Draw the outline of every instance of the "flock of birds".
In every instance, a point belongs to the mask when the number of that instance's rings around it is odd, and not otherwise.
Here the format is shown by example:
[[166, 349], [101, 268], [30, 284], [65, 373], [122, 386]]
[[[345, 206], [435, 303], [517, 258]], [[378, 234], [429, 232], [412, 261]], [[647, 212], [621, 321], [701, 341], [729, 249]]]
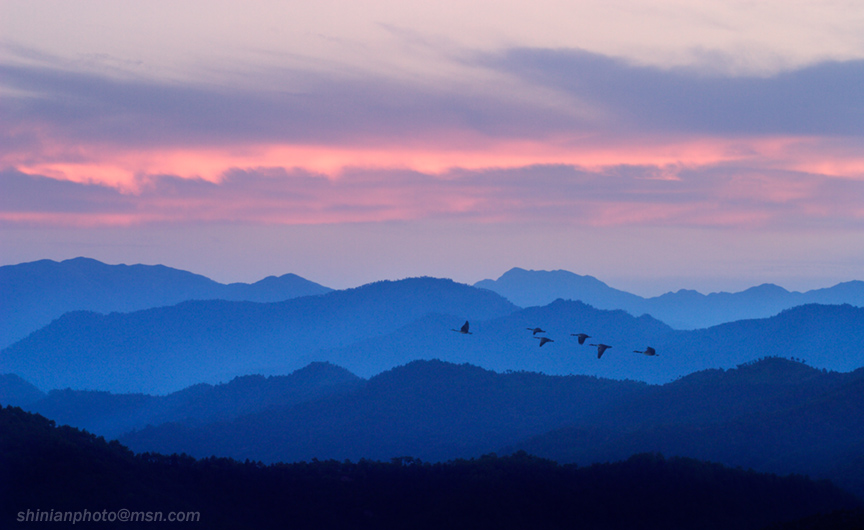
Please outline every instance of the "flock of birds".
[[[533, 336], [540, 341], [539, 344], [540, 347], [549, 342], [555, 342], [554, 340], [544, 336], [537, 337], [537, 333], [547, 333], [539, 327], [534, 328], [525, 328], [529, 331], [531, 331]], [[600, 359], [606, 350], [613, 347], [602, 343], [589, 343], [589, 346], [593, 346], [597, 348], [597, 358]], [[647, 346], [644, 351], [634, 350], [635, 353], [640, 353], [649, 356], [654, 356], [658, 355], [653, 347]], [[460, 329], [452, 329], [450, 330], [464, 334], [473, 334], [469, 329], [469, 323], [467, 320]], [[577, 338], [579, 344], [583, 345], [588, 338], [592, 337], [584, 333], [576, 333], [571, 335]]]

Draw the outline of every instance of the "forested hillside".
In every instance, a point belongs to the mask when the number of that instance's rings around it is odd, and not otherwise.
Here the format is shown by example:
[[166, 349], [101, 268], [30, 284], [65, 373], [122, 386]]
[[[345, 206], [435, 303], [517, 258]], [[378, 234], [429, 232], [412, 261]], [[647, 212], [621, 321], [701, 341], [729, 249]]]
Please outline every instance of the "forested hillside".
[[[58, 427], [46, 418], [9, 407], [0, 410], [0, 472], [10, 480], [0, 481], [0, 520], [5, 527], [37, 510], [61, 513], [84, 510], [114, 512], [123, 509], [139, 514], [179, 512], [198, 519], [205, 528], [332, 528], [442, 528], [467, 529], [536, 528], [597, 528], [629, 530], [678, 529], [756, 529], [809, 516], [859, 508], [860, 503], [829, 483], [750, 472], [687, 459], [667, 458], [654, 454], [638, 455], [621, 462], [583, 467], [561, 465], [522, 453], [506, 457], [493, 456], [431, 464], [407, 457], [386, 461], [319, 461], [266, 465], [220, 458], [195, 459], [179, 455], [135, 454], [120, 445], [68, 427]], [[154, 523], [131, 523], [123, 527], [144, 528]]]

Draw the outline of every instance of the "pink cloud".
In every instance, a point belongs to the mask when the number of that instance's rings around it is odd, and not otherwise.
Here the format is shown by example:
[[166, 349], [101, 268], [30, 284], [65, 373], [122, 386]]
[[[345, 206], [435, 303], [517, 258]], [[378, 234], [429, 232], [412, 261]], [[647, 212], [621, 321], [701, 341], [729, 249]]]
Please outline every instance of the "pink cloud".
[[[78, 182], [96, 182], [128, 190], [135, 189], [145, 175], [170, 175], [218, 182], [229, 168], [277, 167], [297, 168], [337, 178], [343, 171], [353, 168], [390, 170], [403, 169], [442, 175], [453, 169], [475, 170], [516, 168], [534, 165], [570, 165], [596, 171], [611, 166], [699, 167], [731, 162], [742, 162], [764, 168], [794, 170], [838, 176], [864, 176], [864, 157], [859, 150], [836, 148], [821, 138], [779, 137], [611, 137], [601, 135], [577, 138], [562, 136], [541, 141], [485, 138], [462, 134], [458, 145], [452, 140], [456, 133], [417, 146], [410, 143], [373, 146], [291, 145], [242, 145], [204, 148], [127, 148], [106, 144], [43, 147], [41, 156], [33, 152], [0, 154], [0, 166], [15, 167], [25, 172]], [[674, 178], [674, 173], [665, 172], [667, 178]], [[53, 145], [49, 139], [41, 145]]]
[[[53, 68], [0, 65], [1, 83], [29, 96], [0, 99], [0, 167], [51, 178], [8, 184], [0, 204], [3, 223], [82, 226], [206, 222], [281, 224], [348, 223], [447, 218], [487, 223], [533, 221], [585, 226], [679, 225], [684, 226], [805, 226], [809, 223], [856, 224], [860, 221], [864, 162], [859, 121], [849, 118], [848, 108], [859, 108], [864, 62], [827, 64], [770, 78], [708, 78], [691, 73], [630, 66], [608, 58], [566, 50], [516, 50], [477, 66], [545, 91], [503, 95], [482, 85], [460, 94], [451, 87], [378, 78], [315, 77], [314, 72], [292, 72], [309, 80], [302, 93], [163, 84], [139, 79], [117, 79]], [[838, 87], [837, 98], [819, 88], [825, 78]], [[556, 106], [534, 96], [551, 92], [563, 103]], [[785, 105], [802, 99], [810, 106]]]
[[746, 160], [720, 160], [707, 164], [656, 165], [652, 164], [606, 166], [590, 169], [570, 164], [551, 164], [475, 169], [458, 168], [439, 173], [387, 168], [344, 168], [336, 175], [279, 167], [224, 170], [215, 180], [153, 175], [137, 176], [121, 189], [99, 183], [75, 183], [16, 174], [14, 181], [7, 172], [9, 194], [0, 204], [0, 218], [7, 224], [99, 226], [163, 223], [231, 222], [286, 225], [454, 219], [483, 223], [506, 222], [548, 222], [577, 226], [734, 226], [752, 229], [759, 226], [806, 226], [813, 223], [843, 225], [860, 223], [864, 201], [864, 181], [788, 170], [746, 166]]

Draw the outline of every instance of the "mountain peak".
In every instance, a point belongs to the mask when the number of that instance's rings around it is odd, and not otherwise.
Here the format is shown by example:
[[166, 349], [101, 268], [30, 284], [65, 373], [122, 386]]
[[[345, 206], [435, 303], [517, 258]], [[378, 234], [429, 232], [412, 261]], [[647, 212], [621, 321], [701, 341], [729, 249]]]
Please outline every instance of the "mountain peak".
[[0, 374], [0, 404], [7, 405], [25, 406], [44, 398], [46, 394], [36, 387], [16, 374]]
[[763, 297], [778, 297], [790, 294], [790, 292], [784, 288], [772, 283], [763, 283], [763, 284], [749, 288], [742, 292], [748, 295], [757, 295]]
[[738, 374], [755, 375], [769, 375], [772, 377], [782, 377], [807, 375], [811, 375], [817, 373], [817, 369], [806, 365], [803, 361], [785, 358], [777, 356], [772, 356], [741, 364], [734, 369]]
[[310, 363], [304, 367], [295, 371], [290, 375], [296, 378], [301, 378], [334, 381], [348, 381], [361, 380], [361, 378], [350, 371], [338, 365], [325, 361], [316, 361]]
[[596, 307], [605, 309], [620, 308], [623, 304], [630, 305], [643, 298], [610, 287], [595, 277], [579, 275], [565, 270], [546, 271], [542, 270], [527, 270], [517, 267], [509, 270], [496, 280], [483, 280], [473, 285], [477, 287], [495, 291], [520, 307], [543, 306], [560, 298], [582, 301]]
[[575, 282], [582, 282], [595, 283], [604, 286], [608, 285], [595, 277], [588, 275], [581, 275], [562, 269], [558, 269], [549, 271], [545, 270], [537, 270], [514, 267], [503, 274], [497, 281], [509, 281], [522, 278], [535, 277], [543, 278], [549, 281], [559, 280]]
[[187, 300], [215, 299], [264, 302], [271, 302], [330, 292], [329, 288], [291, 274], [278, 277], [269, 277], [254, 284], [237, 283], [225, 285], [198, 274], [161, 265], [110, 265], [91, 258], [77, 257], [62, 261], [44, 260], [0, 267], [0, 294], [4, 302], [0, 305], [0, 348], [8, 346], [70, 311], [77, 310], [88, 310], [102, 313], [135, 311], [155, 307], [174, 305]]

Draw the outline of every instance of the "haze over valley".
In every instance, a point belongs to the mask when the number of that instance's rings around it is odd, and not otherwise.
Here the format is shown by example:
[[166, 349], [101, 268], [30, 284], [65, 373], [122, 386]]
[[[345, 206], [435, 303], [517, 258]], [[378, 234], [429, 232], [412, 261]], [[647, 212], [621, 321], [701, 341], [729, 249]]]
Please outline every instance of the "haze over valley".
[[[775, 286], [761, 286], [738, 293], [675, 292], [648, 300], [609, 287], [597, 279], [568, 272], [513, 269], [500, 278], [471, 286], [437, 278], [409, 278], [336, 291], [290, 274], [256, 283], [225, 286], [191, 273], [162, 267], [111, 265], [82, 258], [60, 262], [41, 261], [0, 268], [0, 277], [8, 318], [3, 321], [7, 337], [37, 327], [0, 351], [0, 401], [120, 442], [136, 452], [228, 457], [267, 463], [325, 460], [389, 459], [401, 454], [432, 463], [523, 451], [567, 465], [621, 461], [641, 452], [684, 457], [783, 475], [797, 473], [831, 481], [864, 498], [864, 461], [858, 449], [864, 437], [864, 347], [864, 317], [856, 282], [804, 293], [791, 293]], [[721, 323], [698, 329], [677, 329], [636, 308], [677, 309], [689, 305], [691, 313], [708, 313]], [[57, 302], [37, 316], [7, 308], [32, 307], [45, 297]], [[600, 358], [592, 340], [612, 345]], [[744, 308], [759, 317], [735, 320]], [[658, 353], [652, 357], [639, 354], [649, 345]], [[581, 345], [575, 333], [591, 335]], [[554, 339], [542, 345], [535, 336]]]

